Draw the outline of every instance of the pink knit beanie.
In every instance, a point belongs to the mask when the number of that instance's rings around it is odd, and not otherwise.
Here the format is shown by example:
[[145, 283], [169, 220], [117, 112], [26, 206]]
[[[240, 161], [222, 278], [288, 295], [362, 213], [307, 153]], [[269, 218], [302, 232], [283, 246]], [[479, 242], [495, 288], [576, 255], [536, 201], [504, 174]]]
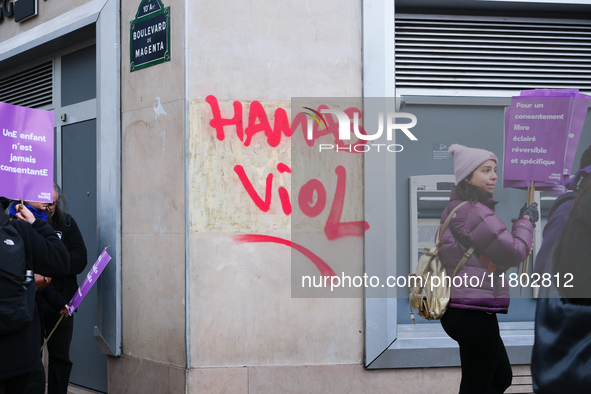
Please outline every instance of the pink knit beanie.
[[494, 160], [498, 165], [498, 159], [492, 152], [476, 148], [471, 148], [457, 144], [452, 144], [449, 148], [448, 152], [454, 159], [454, 173], [457, 185], [483, 163], [488, 160]]

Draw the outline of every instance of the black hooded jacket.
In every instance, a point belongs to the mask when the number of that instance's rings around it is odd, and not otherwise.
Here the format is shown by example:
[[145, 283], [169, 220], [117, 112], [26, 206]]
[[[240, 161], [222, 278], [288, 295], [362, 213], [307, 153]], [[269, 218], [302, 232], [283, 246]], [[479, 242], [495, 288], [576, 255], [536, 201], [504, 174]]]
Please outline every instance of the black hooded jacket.
[[87, 264], [87, 250], [82, 235], [76, 222], [70, 214], [64, 213], [61, 218], [54, 216], [51, 219], [51, 225], [58, 236], [66, 246], [68, 252], [70, 257], [70, 269], [67, 275], [52, 277], [52, 283], [54, 287], [64, 298], [68, 303], [78, 289], [78, 285], [76, 275], [82, 273]]
[[[20, 235], [24, 242], [27, 267], [32, 267], [35, 273], [50, 277], [66, 275], [70, 271], [69, 255], [64, 243], [59, 239], [51, 227], [44, 221], [37, 219], [32, 225], [26, 222], [12, 219], [10, 223]], [[33, 315], [35, 319], [21, 330], [9, 335], [0, 336], [0, 380], [27, 373], [34, 369], [39, 359], [39, 340], [41, 327], [37, 311]], [[6, 223], [8, 216], [0, 210], [0, 224]]]

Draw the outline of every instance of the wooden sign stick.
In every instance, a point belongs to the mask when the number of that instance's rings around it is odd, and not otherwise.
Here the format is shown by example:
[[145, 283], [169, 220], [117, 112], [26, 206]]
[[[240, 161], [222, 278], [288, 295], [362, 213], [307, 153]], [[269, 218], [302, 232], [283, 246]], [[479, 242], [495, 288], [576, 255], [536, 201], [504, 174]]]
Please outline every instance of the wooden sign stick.
[[62, 315], [56, 324], [51, 332], [45, 340], [42, 346], [41, 347], [40, 351], [42, 352], [47, 343], [56, 329], [57, 327], [64, 317], [64, 315]]
[[[532, 204], [533, 204], [535, 196], [535, 192], [534, 181], [531, 181], [531, 183], [528, 189], [527, 205], [528, 207]], [[528, 269], [530, 256], [529, 253], [526, 259], [523, 263], [524, 263], [523, 269], [523, 273], [528, 274]], [[520, 280], [521, 287], [520, 291], [520, 295], [523, 295], [523, 287], [521, 279], [521, 276], [519, 276]]]

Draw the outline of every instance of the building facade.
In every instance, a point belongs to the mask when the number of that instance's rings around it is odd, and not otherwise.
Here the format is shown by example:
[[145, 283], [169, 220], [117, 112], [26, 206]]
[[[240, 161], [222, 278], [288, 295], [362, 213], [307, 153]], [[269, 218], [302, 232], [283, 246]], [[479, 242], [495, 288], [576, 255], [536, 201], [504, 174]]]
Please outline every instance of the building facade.
[[[440, 153], [454, 141], [502, 152], [502, 110], [520, 90], [538, 87], [575, 88], [590, 92], [591, 2], [418, 1], [392, 0], [300, 2], [202, 2], [175, 0], [34, 0], [36, 14], [17, 22], [14, 11], [26, 1], [3, 2], [0, 32], [0, 101], [55, 111], [56, 176], [70, 202], [70, 211], [82, 228], [91, 260], [107, 245], [113, 259], [75, 318], [72, 384], [108, 393], [231, 393], [456, 392], [460, 379], [458, 350], [436, 322], [411, 325], [407, 299], [395, 293], [358, 292], [338, 296], [294, 292], [294, 277], [344, 273], [407, 276], [412, 258], [409, 214], [414, 212], [409, 177], [453, 174], [453, 162]], [[342, 152], [318, 163], [297, 144], [306, 123], [296, 116], [295, 103], [349, 98], [359, 100], [372, 97], [398, 97], [397, 109], [416, 115], [417, 144], [397, 134], [403, 152], [375, 155]], [[533, 340], [533, 301], [528, 297], [516, 300], [501, 327], [514, 368], [514, 392], [531, 392], [528, 366]], [[498, 211], [507, 224], [518, 211], [526, 192], [502, 189], [499, 199], [509, 202]], [[591, 142], [591, 125], [585, 124], [577, 157]]]

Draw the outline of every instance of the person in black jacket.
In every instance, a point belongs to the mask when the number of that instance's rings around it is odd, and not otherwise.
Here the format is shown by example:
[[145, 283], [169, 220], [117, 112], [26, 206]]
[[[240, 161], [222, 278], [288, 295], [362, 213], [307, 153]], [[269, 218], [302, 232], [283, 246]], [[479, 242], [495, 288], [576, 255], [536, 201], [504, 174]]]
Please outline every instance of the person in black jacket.
[[531, 369], [533, 387], [536, 393], [548, 394], [577, 393], [588, 393], [591, 386], [590, 362], [591, 358], [591, 337], [589, 327], [591, 319], [591, 273], [589, 269], [591, 256], [591, 182], [587, 181], [574, 200], [566, 222], [559, 237], [556, 241], [543, 273], [549, 277], [540, 289], [540, 296], [537, 300], [535, 322], [535, 339], [532, 351]]
[[565, 185], [567, 189], [571, 191], [561, 195], [555, 200], [550, 209], [547, 218], [547, 223], [543, 230], [543, 242], [536, 257], [534, 271], [541, 275], [544, 273], [545, 266], [555, 242], [559, 237], [564, 226], [568, 220], [571, 209], [578, 194], [584, 187], [591, 177], [591, 145], [586, 149], [581, 156], [579, 169], [573, 178], [568, 181]]
[[[52, 228], [45, 222], [36, 218], [27, 208], [23, 208], [19, 206], [15, 215], [18, 220], [10, 220], [4, 211], [0, 211], [0, 224], [9, 223], [18, 233], [23, 240], [25, 247], [25, 255], [27, 266], [36, 272], [45, 276], [62, 276], [67, 274], [70, 268], [69, 255], [65, 246], [56, 235]], [[39, 356], [39, 339], [41, 327], [38, 312], [33, 313], [33, 321], [25, 325], [23, 329], [11, 334], [0, 336], [0, 394], [18, 394], [26, 392], [26, 386], [29, 375], [36, 367]]]
[[0, 197], [0, 203], [2, 207], [2, 210], [5, 211], [7, 209], [10, 204], [11, 200], [4, 197]]
[[[59, 186], [54, 184], [53, 203], [47, 207], [49, 222], [58, 236], [67, 248], [70, 258], [70, 269], [67, 275], [53, 276], [51, 284], [62, 296], [68, 303], [77, 290], [78, 286], [76, 275], [80, 274], [85, 268], [87, 264], [87, 252], [82, 235], [74, 218], [65, 211], [66, 207], [65, 199]], [[73, 332], [74, 316], [62, 320], [47, 343], [49, 355], [48, 374], [48, 394], [67, 394], [69, 378], [73, 364], [68, 356]], [[62, 315], [59, 311], [44, 299], [41, 302], [42, 321], [45, 328], [45, 336], [49, 335]]]

